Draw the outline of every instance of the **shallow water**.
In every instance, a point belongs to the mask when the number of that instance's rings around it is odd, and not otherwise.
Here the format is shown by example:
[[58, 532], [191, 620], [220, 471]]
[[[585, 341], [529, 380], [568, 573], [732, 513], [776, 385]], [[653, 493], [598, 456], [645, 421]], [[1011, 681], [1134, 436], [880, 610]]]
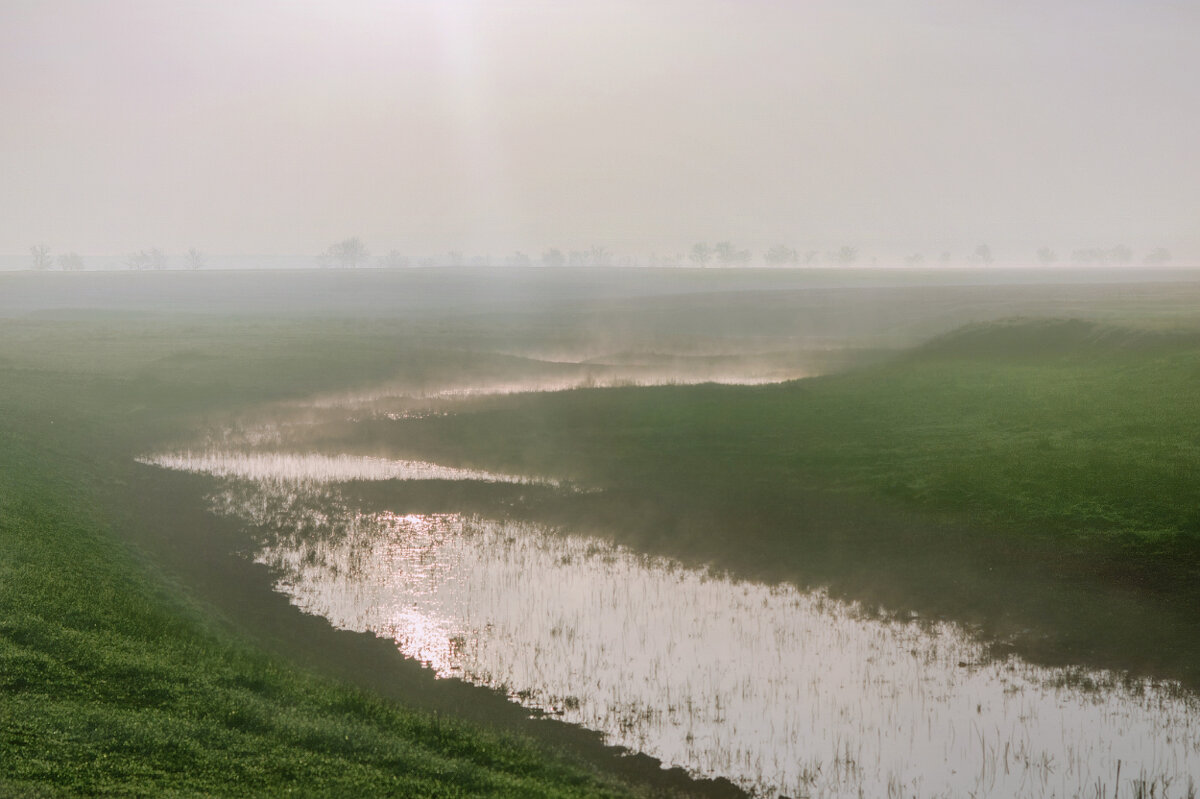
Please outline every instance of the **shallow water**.
[[552, 373], [523, 377], [501, 376], [489, 380], [449, 381], [423, 385], [413, 385], [403, 382], [350, 392], [334, 393], [304, 400], [304, 407], [323, 408], [355, 408], [391, 402], [407, 405], [412, 403], [541, 392], [556, 392], [587, 388], [604, 388], [715, 383], [725, 385], [765, 385], [812, 376], [812, 369], [770, 367], [755, 370], [699, 369], [668, 371], [651, 367], [600, 367], [580, 370], [567, 366]]
[[592, 539], [521, 522], [447, 514], [365, 513], [346, 503], [335, 485], [266, 479], [265, 467], [224, 473], [252, 478], [226, 481], [213, 496], [214, 510], [244, 518], [263, 537], [256, 558], [276, 573], [276, 586], [300, 608], [343, 628], [377, 633], [439, 673], [502, 689], [517, 701], [605, 733], [610, 740], [703, 775], [726, 777], [763, 796], [1112, 796], [1120, 767], [1122, 795], [1134, 795], [1134, 780], [1143, 779], [1182, 797], [1200, 774], [1200, 703], [1171, 683], [1125, 682], [1106, 672], [1041, 668], [1015, 658], [989, 662], [983, 644], [952, 624], [875, 619], [818, 591], [734, 581]]
[[309, 453], [210, 451], [165, 453], [137, 459], [141, 463], [179, 471], [208, 474], [216, 477], [287, 483], [316, 483], [397, 480], [445, 480], [557, 485], [554, 479], [496, 473], [486, 471], [451, 467], [417, 460], [395, 460], [378, 457], [341, 454], [329, 455]]

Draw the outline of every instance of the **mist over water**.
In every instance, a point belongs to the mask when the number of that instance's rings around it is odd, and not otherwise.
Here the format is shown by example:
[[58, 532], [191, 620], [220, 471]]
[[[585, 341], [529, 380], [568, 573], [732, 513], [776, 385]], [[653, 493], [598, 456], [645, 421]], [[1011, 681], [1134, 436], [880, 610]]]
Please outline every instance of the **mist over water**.
[[381, 635], [444, 677], [456, 677], [502, 691], [526, 706], [604, 732], [609, 740], [701, 775], [726, 777], [758, 795], [860, 796], [1099, 796], [1116, 781], [1118, 762], [1139, 770], [1147, 784], [1187, 786], [1200, 770], [1200, 702], [1174, 683], [1122, 679], [1109, 672], [1038, 667], [1016, 658], [988, 659], [985, 643], [953, 624], [873, 617], [856, 605], [791, 586], [738, 581], [593, 539], [515, 519], [490, 519], [472, 515], [358, 511], [332, 484], [298, 483], [257, 472], [257, 479], [222, 480], [210, 499], [215, 512], [241, 518], [261, 541], [253, 558], [271, 568], [277, 586], [300, 610], [325, 617], [338, 627]]
[[[727, 791], [725, 777], [756, 797], [1177, 797], [1196, 799], [1200, 777], [1200, 392], [1200, 93], [1200, 3], [1169, 0], [731, 2], [727, 0], [357, 0], [353, 2], [0, 0], [0, 509], [1, 572], [0, 599], [0, 682], [28, 712], [0, 719], [0, 791], [336, 793], [329, 785], [409, 785], [450, 794], [532, 783], [565, 790]], [[452, 713], [459, 728], [383, 723], [374, 703], [343, 702], [327, 673], [413, 709]], [[548, 743], [514, 759], [501, 737], [475, 739], [475, 720]], [[600, 739], [715, 781], [706, 785], [606, 750]], [[265, 680], [245, 633], [287, 660]], [[559, 750], [598, 769], [576, 773]]]
[[[241, 520], [255, 538], [254, 560], [270, 568], [276, 588], [303, 612], [322, 616], [339, 628], [377, 634], [438, 674], [499, 690], [525, 707], [600, 731], [610, 742], [649, 754], [698, 776], [727, 778], [758, 796], [990, 796], [994, 797], [1109, 796], [1116, 780], [1185, 796], [1200, 775], [1200, 700], [1176, 683], [1141, 679], [1080, 667], [1048, 668], [1015, 657], [989, 658], [988, 642], [956, 624], [866, 613], [858, 604], [792, 585], [741, 581], [576, 533], [568, 526], [551, 528], [515, 515], [414, 511], [394, 502], [387, 509], [359, 507], [342, 488], [359, 481], [450, 481], [469, 487], [493, 482], [557, 486], [555, 478], [500, 474], [418, 461], [292, 450], [303, 437], [305, 409], [294, 407], [277, 422], [218, 437], [227, 448], [148, 455], [143, 464], [212, 475], [212, 511]], [[480, 395], [522, 389], [562, 390], [555, 380], [525, 379], [401, 393], [386, 387], [314, 402], [310, 412], [355, 423], [366, 407], [397, 415], [427, 413], [432, 398], [444, 414]]]

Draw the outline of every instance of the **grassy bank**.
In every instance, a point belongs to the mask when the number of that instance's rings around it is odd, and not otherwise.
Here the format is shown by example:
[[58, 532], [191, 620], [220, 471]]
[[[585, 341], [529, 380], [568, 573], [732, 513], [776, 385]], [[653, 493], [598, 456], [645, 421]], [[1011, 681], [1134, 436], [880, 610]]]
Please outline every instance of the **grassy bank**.
[[[971, 326], [904, 354], [845, 373], [776, 386], [676, 386], [583, 390], [489, 398], [454, 405], [454, 416], [317, 425], [294, 443], [427, 457], [450, 464], [568, 477], [604, 491], [571, 495], [500, 486], [479, 512], [509, 511], [764, 579], [826, 585], [853, 598], [979, 623], [1001, 640], [1048, 659], [1144, 668], [1200, 683], [1200, 578], [1200, 343], [1191, 335], [1071, 322], [1024, 322]], [[504, 375], [554, 367], [487, 353], [528, 332], [508, 318], [502, 333], [466, 341], [450, 322], [71, 316], [0, 321], [0, 746], [0, 793], [437, 794], [592, 795], [624, 790], [591, 767], [572, 765], [528, 744], [420, 713], [302, 671], [246, 643], [216, 611], [128, 541], [119, 506], [143, 503], [133, 457], [268, 402], [375, 383], [401, 373], [417, 384], [466, 373]], [[442, 506], [452, 485], [346, 486], [385, 505], [400, 491]], [[158, 497], [157, 536], [169, 541], [176, 495]], [[538, 333], [552, 343], [557, 327]]]
[[564, 474], [608, 491], [558, 514], [565, 521], [607, 519], [603, 526], [630, 543], [760, 576], [844, 586], [851, 594], [981, 622], [1030, 640], [1068, 642], [1069, 656], [1115, 654], [1136, 645], [1137, 656], [1193, 672], [1194, 611], [1200, 607], [1200, 348], [1196, 335], [1108, 327], [1085, 322], [1027, 320], [966, 328], [890, 361], [843, 374], [777, 386], [617, 389], [491, 399], [458, 416], [362, 426], [360, 445], [390, 440], [401, 450], [473, 466], [532, 473]]
[[106, 509], [128, 493], [128, 459], [140, 445], [201, 417], [256, 402], [370, 378], [412, 353], [382, 331], [367, 335], [353, 325], [255, 325], [229, 322], [175, 324], [161, 321], [4, 322], [0, 338], [0, 696], [0, 795], [50, 795], [579, 796], [625, 794], [617, 782], [517, 739], [414, 711], [302, 671], [255, 649], [123, 540]]

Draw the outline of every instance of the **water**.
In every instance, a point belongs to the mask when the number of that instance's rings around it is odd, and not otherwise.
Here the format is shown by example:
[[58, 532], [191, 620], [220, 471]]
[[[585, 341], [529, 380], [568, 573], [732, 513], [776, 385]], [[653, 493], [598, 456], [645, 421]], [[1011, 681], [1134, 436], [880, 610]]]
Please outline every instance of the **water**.
[[[443, 381], [420, 387], [402, 384], [349, 392], [341, 392], [305, 399], [302, 406], [313, 408], [371, 408], [379, 415], [394, 418], [412, 418], [414, 404], [539, 392], [556, 392], [587, 388], [624, 387], [713, 383], [725, 385], [764, 385], [813, 376], [812, 370], [789, 366], [765, 365], [756, 370], [692, 367], [680, 369], [665, 375], [660, 367], [633, 367], [600, 365], [575, 370], [570, 363], [533, 361], [554, 368], [553, 373], [518, 378], [499, 376], [493, 380]], [[381, 410], [397, 405], [404, 410]]]
[[243, 518], [261, 537], [255, 559], [272, 568], [278, 588], [305, 612], [321, 615], [339, 627], [382, 635], [439, 674], [501, 689], [517, 702], [606, 733], [609, 740], [706, 776], [724, 776], [763, 796], [1112, 796], [1120, 768], [1123, 795], [1134, 795], [1136, 779], [1160, 795], [1185, 796], [1200, 774], [1200, 703], [1173, 683], [1123, 680], [1108, 672], [1037, 667], [1019, 659], [988, 660], [983, 643], [953, 624], [876, 618], [818, 591], [737, 581], [589, 538], [515, 519], [360, 510], [345, 498], [337, 483], [348, 479], [488, 479], [480, 473], [409, 462], [310, 455], [261, 457], [231, 452], [206, 456], [158, 456], [146, 462], [210, 473], [222, 478], [212, 496], [213, 510]]
[[557, 481], [552, 479], [502, 474], [479, 470], [450, 467], [417, 460], [395, 460], [378, 457], [341, 454], [327, 455], [312, 453], [205, 451], [195, 453], [190, 450], [139, 458], [137, 462], [169, 469], [208, 474], [223, 478], [233, 477], [255, 481], [291, 483], [312, 483], [397, 480], [445, 480], [557, 485]]

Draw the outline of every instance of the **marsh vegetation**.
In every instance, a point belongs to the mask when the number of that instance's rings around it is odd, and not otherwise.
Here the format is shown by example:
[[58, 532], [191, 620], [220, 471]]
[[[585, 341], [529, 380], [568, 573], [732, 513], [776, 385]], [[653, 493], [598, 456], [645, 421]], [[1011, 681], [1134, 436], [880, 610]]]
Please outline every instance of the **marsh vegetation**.
[[[149, 591], [185, 598], [193, 621], [438, 713], [558, 740], [570, 757], [610, 774], [622, 771], [592, 740], [538, 729], [560, 721], [699, 777], [730, 780], [755, 795], [1188, 796], [1198, 776], [1195, 284], [828, 285], [696, 291], [695, 275], [562, 311], [573, 285], [552, 287], [554, 303], [515, 298], [389, 316], [379, 300], [396, 276], [368, 292], [376, 310], [358, 319], [50, 313], [4, 322], [6, 486], [60, 494], [72, 479], [92, 498], [78, 500], [113, 527], [94, 546], [134, 547], [133, 565], [120, 566]], [[29, 623], [10, 628], [11, 657], [66, 664], [79, 656], [31, 638], [42, 600], [22, 604]], [[22, 538], [30, 582], [55, 573], [38, 539]], [[664, 790], [656, 769], [625, 772], [631, 790]], [[175, 665], [157, 671], [165, 711], [183, 674]], [[21, 693], [52, 691], [31, 664], [19, 668]], [[263, 705], [255, 735], [290, 735]], [[21, 464], [41, 458], [61, 478], [20, 476]], [[351, 634], [364, 632], [408, 660], [392, 662]], [[678, 782], [669, 790], [733, 792], [722, 782]], [[81, 766], [62, 766], [74, 786], [97, 785]], [[24, 732], [21, 752], [45, 752], [41, 732]], [[87, 607], [90, 595], [66, 592], [57, 602]], [[75, 725], [69, 707], [44, 730]], [[577, 782], [579, 792], [621, 790], [608, 784]], [[257, 777], [261, 786], [289, 784], [290, 776]]]

